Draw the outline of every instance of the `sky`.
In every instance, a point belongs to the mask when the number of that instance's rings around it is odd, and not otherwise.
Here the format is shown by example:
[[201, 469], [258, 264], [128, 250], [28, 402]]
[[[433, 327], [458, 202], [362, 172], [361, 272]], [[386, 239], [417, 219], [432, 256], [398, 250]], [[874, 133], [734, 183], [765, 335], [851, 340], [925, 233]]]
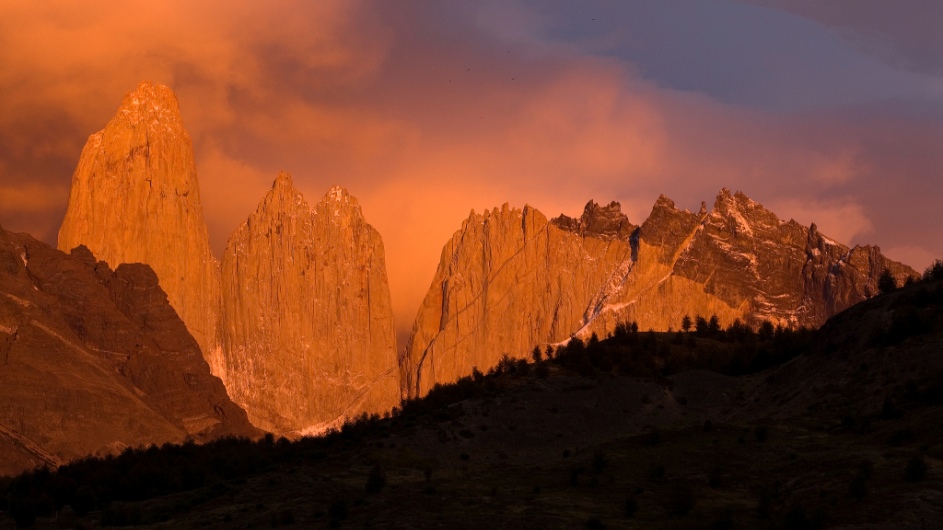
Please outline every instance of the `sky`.
[[109, 121], [124, 96], [144, 80], [166, 84], [176, 91], [185, 125], [193, 140], [202, 200], [214, 252], [220, 258], [228, 237], [255, 209], [281, 169], [288, 171], [311, 205], [337, 183], [360, 200], [365, 217], [383, 236], [397, 329], [407, 332], [436, 270], [442, 247], [471, 211], [529, 204], [548, 216], [579, 215], [586, 201], [619, 201], [632, 223], [642, 224], [660, 193], [693, 212], [724, 188], [742, 191], [786, 219], [792, 218], [846, 244], [878, 244], [886, 255], [921, 270], [943, 254], [943, 6], [938, 0], [672, 0], [280, 1], [1, 1], [0, 8], [0, 226], [28, 233], [53, 245], [67, 205], [71, 177], [86, 139]]

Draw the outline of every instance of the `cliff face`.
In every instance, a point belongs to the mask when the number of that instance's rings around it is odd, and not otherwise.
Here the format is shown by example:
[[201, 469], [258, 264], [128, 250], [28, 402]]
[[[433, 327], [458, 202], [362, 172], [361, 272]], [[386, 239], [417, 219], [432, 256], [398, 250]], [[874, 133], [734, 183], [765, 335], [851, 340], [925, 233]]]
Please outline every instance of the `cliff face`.
[[219, 280], [217, 263], [211, 255], [201, 203], [191, 141], [182, 124], [175, 94], [165, 86], [143, 83], [135, 91], [127, 95], [116, 114], [103, 130], [89, 137], [73, 177], [68, 209], [59, 233], [58, 248], [66, 252], [80, 245], [86, 246], [100, 259], [116, 266], [122, 263], [146, 263], [153, 268], [171, 304], [197, 342], [215, 374], [225, 379], [219, 350], [218, 327]]
[[[566, 218], [549, 222], [543, 214], [528, 206], [521, 210], [504, 207], [478, 215], [473, 212], [444, 248], [438, 269], [421, 307], [403, 361], [404, 383], [410, 396], [424, 395], [435, 383], [449, 382], [470, 373], [473, 366], [484, 370], [494, 365], [505, 352], [520, 357], [536, 345], [566, 340], [589, 319], [604, 289], [622, 284], [630, 270], [632, 249], [628, 236], [633, 231], [616, 204], [602, 209], [590, 203], [580, 220]], [[581, 233], [597, 233], [594, 227], [604, 227], [604, 237], [582, 237]], [[605, 214], [605, 220], [592, 217], [594, 211]]]
[[560, 343], [575, 335], [585, 338], [594, 332], [604, 337], [620, 323], [634, 321], [643, 329], [665, 330], [679, 327], [684, 315], [717, 315], [724, 326], [738, 319], [754, 325], [765, 319], [788, 326], [818, 326], [833, 314], [876, 293], [879, 275], [886, 266], [901, 280], [916, 272], [882, 256], [876, 247], [848, 248], [792, 221], [785, 222], [743, 194], [721, 190], [710, 213], [704, 204], [698, 213], [678, 210], [670, 199], [660, 196], [647, 220], [639, 228], [629, 223], [615, 202], [603, 208], [590, 201], [579, 220], [563, 216], [549, 222], [535, 209], [502, 209], [471, 216], [445, 246], [436, 275], [417, 316], [412, 336], [401, 363], [408, 395], [422, 396], [436, 383], [448, 382], [470, 373], [473, 366], [484, 369], [495, 365], [504, 352], [522, 358], [536, 345]]
[[155, 274], [145, 265], [121, 265], [113, 272], [105, 262], [98, 262], [84, 246], [67, 255], [26, 236], [0, 231], [0, 438], [0, 474], [14, 473], [40, 465], [55, 465], [84, 455], [114, 453], [128, 446], [181, 442], [189, 437], [201, 441], [225, 435], [254, 436], [259, 432], [249, 424], [246, 414], [229, 399], [221, 381], [212, 375], [197, 345], [159, 287]]
[[259, 207], [231, 237], [222, 262], [223, 343], [230, 396], [246, 408], [254, 425], [286, 435], [319, 431], [362, 413], [385, 412], [397, 403], [400, 397], [393, 322], [383, 245], [378, 233], [364, 220], [358, 201], [341, 188], [334, 186], [312, 211], [286, 173], [281, 173]]

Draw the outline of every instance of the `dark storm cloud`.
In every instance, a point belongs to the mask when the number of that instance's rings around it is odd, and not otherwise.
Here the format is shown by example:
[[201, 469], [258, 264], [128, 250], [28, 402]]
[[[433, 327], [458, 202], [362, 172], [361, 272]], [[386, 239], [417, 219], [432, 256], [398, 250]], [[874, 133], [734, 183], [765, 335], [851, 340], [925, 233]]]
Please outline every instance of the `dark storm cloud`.
[[778, 8], [821, 23], [833, 28], [843, 37], [858, 45], [865, 51], [898, 68], [909, 69], [933, 75], [943, 74], [943, 33], [940, 29], [943, 22], [943, 3], [936, 0], [911, 0], [891, 2], [884, 0], [748, 0], [754, 4]]

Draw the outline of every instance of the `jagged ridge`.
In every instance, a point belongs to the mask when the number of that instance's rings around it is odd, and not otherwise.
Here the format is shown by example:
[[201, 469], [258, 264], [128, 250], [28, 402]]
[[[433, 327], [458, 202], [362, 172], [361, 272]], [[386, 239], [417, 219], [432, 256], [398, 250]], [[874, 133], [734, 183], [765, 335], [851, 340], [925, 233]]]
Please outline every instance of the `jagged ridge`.
[[401, 366], [408, 395], [422, 396], [437, 382], [449, 382], [470, 373], [473, 367], [492, 367], [505, 352], [520, 358], [536, 345], [557, 344], [574, 335], [610, 334], [619, 323], [634, 321], [643, 329], [664, 330], [679, 326], [684, 315], [717, 315], [725, 325], [737, 319], [756, 326], [762, 319], [786, 326], [818, 326], [833, 314], [875, 294], [881, 270], [888, 267], [900, 281], [916, 272], [884, 257], [876, 246], [846, 247], [819, 234], [815, 225], [806, 228], [793, 221], [781, 221], [775, 214], [743, 194], [722, 189], [709, 213], [704, 203], [698, 213], [678, 210], [670, 199], [660, 196], [647, 220], [638, 228], [628, 222], [615, 201], [605, 208], [590, 200], [579, 220], [562, 215], [548, 223], [543, 215], [528, 206], [522, 211], [505, 207], [468, 218], [445, 246], [437, 273], [420, 309]]
[[258, 208], [231, 237], [222, 262], [223, 337], [230, 395], [248, 410], [252, 422], [268, 430], [288, 434], [315, 432], [342, 423], [344, 419], [365, 412], [386, 412], [399, 401], [399, 385], [392, 314], [383, 247], [379, 234], [364, 220], [358, 201], [340, 186], [332, 187], [312, 211], [293, 185], [289, 174], [282, 172]]

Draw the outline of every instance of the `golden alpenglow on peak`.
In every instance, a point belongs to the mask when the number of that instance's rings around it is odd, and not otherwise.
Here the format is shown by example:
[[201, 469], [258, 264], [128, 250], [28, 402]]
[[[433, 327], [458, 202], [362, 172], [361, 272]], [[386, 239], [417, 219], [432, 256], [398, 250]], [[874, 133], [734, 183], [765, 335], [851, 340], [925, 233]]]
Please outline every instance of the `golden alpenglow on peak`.
[[183, 126], [176, 97], [171, 89], [162, 85], [145, 82], [126, 96], [115, 115], [102, 130], [90, 137], [83, 150], [72, 180], [69, 204], [59, 234], [58, 248], [67, 252], [83, 243], [97, 257], [115, 267], [122, 263], [145, 263], [153, 268], [170, 302], [198, 343], [213, 373], [225, 380], [219, 355], [218, 326], [219, 277], [218, 264], [211, 254], [200, 196], [191, 140]]
[[722, 189], [711, 212], [679, 211], [668, 197], [660, 196], [642, 226], [631, 225], [616, 202], [603, 207], [590, 200], [579, 219], [563, 215], [550, 221], [535, 209], [494, 209], [468, 218], [444, 247], [437, 272], [418, 313], [401, 366], [408, 396], [424, 396], [436, 383], [449, 383], [471, 373], [473, 367], [495, 366], [504, 352], [519, 358], [527, 356], [533, 347], [560, 344], [574, 338], [605, 337], [621, 324], [635, 321], [640, 328], [661, 331], [679, 327], [684, 316], [717, 316], [724, 327], [738, 319], [753, 327], [765, 320], [788, 327], [820, 326], [828, 317], [878, 292], [878, 278], [886, 267], [899, 282], [916, 274], [911, 268], [883, 257], [876, 247], [846, 247], [794, 222], [781, 222], [776, 215], [742, 193]]
[[[227, 388], [234, 401], [244, 407], [255, 426], [289, 436], [323, 431], [361, 413], [381, 413], [390, 410], [400, 399], [393, 321], [383, 245], [378, 233], [365, 221], [355, 199], [340, 187], [333, 187], [312, 211], [299, 192], [290, 186], [290, 175], [282, 172], [253, 215], [230, 237], [222, 262], [222, 334], [228, 378]], [[337, 204], [353, 204], [357, 208], [337, 208]]]
[[285, 171], [280, 171], [275, 180], [273, 184], [273, 189], [280, 187], [293, 187], [293, 182], [292, 177], [290, 173]]
[[173, 90], [164, 85], [144, 81], [132, 92], [125, 97], [115, 118], [127, 119], [131, 124], [137, 124], [143, 122], [151, 125], [160, 124], [166, 127], [177, 125], [182, 128], [178, 101]]

